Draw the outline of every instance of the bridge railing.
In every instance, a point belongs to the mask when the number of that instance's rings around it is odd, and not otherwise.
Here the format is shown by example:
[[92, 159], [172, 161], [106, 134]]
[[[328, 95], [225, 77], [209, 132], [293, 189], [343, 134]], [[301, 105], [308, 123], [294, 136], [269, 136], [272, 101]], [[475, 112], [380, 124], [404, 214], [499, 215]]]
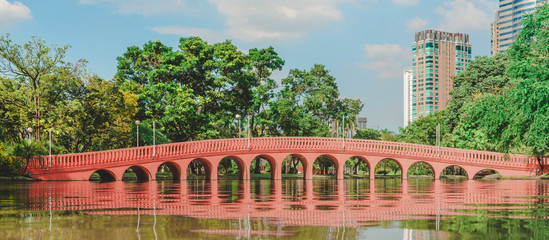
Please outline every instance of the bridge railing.
[[[376, 154], [391, 155], [412, 158], [422, 158], [439, 159], [448, 161], [487, 164], [497, 161], [499, 165], [521, 167], [537, 165], [537, 161], [525, 155], [514, 155], [492, 152], [458, 149], [405, 143], [354, 139], [328, 138], [302, 137], [272, 137], [268, 138], [252, 138], [249, 143], [247, 138], [209, 140], [158, 145], [154, 148], [150, 146], [96, 152], [61, 155], [55, 155], [51, 157], [51, 168], [67, 168], [128, 162], [149, 161], [154, 158], [173, 156], [179, 156], [214, 153], [223, 153], [240, 152], [250, 150], [263, 150], [268, 151], [272, 150], [339, 151], [349, 151], [362, 152], [366, 154]], [[30, 168], [39, 168], [50, 167], [50, 159], [48, 155], [40, 159], [36, 159], [30, 163]]]

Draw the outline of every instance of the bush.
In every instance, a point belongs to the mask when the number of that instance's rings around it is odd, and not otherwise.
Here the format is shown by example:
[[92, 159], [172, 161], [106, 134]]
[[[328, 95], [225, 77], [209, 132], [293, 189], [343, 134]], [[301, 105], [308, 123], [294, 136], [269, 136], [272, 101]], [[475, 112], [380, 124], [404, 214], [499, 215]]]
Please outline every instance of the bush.
[[20, 172], [23, 165], [23, 160], [12, 155], [3, 153], [3, 150], [1, 146], [0, 149], [0, 176], [14, 176], [19, 175]]

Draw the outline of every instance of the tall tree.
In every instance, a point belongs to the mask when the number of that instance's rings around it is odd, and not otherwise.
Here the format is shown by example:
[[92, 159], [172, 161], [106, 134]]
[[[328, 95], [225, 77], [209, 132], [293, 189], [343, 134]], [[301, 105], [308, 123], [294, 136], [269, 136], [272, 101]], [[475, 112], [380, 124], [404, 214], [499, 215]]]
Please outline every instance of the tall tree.
[[[175, 51], [158, 41], [145, 43], [142, 48], [136, 47], [130, 47], [118, 60], [118, 70], [117, 75], [118, 83], [139, 96], [137, 119], [158, 119], [161, 125], [160, 131], [165, 131], [172, 126], [179, 130], [165, 134], [173, 141], [181, 141], [193, 139], [215, 138], [235, 136], [235, 130], [230, 131], [236, 113], [243, 115], [250, 110], [253, 100], [252, 90], [259, 85], [258, 81], [250, 72], [251, 67], [249, 57], [237, 49], [230, 41], [214, 44], [209, 44], [198, 37], [180, 38], [179, 49]], [[262, 68], [259, 74], [263, 77], [267, 77], [268, 63], [261, 63], [258, 57], [256, 66]]]
[[287, 136], [329, 136], [330, 132], [329, 123], [334, 122], [338, 119], [343, 117], [342, 113], [348, 114], [345, 119], [356, 119], [356, 114], [361, 111], [363, 104], [358, 100], [347, 100], [339, 98], [339, 91], [335, 79], [323, 65], [316, 64], [308, 71], [295, 69], [291, 70], [288, 77], [282, 79], [282, 88], [276, 96], [275, 100], [271, 102], [271, 107], [280, 134]]
[[507, 135], [513, 134], [513, 139], [517, 142], [522, 142], [529, 148], [529, 152], [534, 156], [542, 163], [542, 157], [549, 153], [549, 109], [549, 5], [543, 4], [532, 14], [526, 16], [523, 21], [524, 27], [518, 35], [515, 42], [509, 50], [510, 62], [510, 66], [507, 72], [512, 79], [513, 86], [508, 93], [512, 103], [513, 108]]
[[253, 98], [251, 107], [252, 116], [250, 124], [254, 135], [257, 136], [263, 135], [263, 134], [267, 126], [273, 126], [272, 112], [269, 108], [269, 102], [274, 96], [274, 90], [277, 86], [276, 82], [271, 77], [273, 71], [282, 70], [284, 63], [272, 46], [265, 49], [250, 49], [248, 54], [250, 70], [257, 82], [257, 86], [253, 90]]
[[9, 35], [2, 35], [0, 38], [0, 72], [9, 77], [19, 80], [29, 91], [32, 107], [32, 116], [34, 120], [32, 126], [35, 131], [35, 137], [39, 142], [41, 138], [42, 122], [44, 107], [42, 102], [44, 93], [46, 89], [47, 76], [54, 70], [64, 64], [64, 59], [68, 46], [57, 47], [57, 46], [50, 47], [46, 46], [45, 41], [37, 37], [32, 37], [30, 41], [22, 45], [15, 44], [9, 37]]

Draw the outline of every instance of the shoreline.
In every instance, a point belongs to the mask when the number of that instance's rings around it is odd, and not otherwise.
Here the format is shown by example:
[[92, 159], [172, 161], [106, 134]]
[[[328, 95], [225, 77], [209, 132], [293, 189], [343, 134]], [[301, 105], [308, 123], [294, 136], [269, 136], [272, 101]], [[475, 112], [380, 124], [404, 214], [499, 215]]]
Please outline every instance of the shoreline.
[[[549, 175], [544, 175], [542, 176], [518, 177], [491, 177], [476, 179], [469, 179], [472, 180], [533, 180], [549, 180]], [[14, 176], [12, 177], [0, 176], [0, 182], [26, 182], [41, 181], [43, 180], [35, 179], [30, 177], [22, 176]], [[402, 180], [413, 179], [433, 179], [433, 176], [427, 176], [423, 175], [421, 176], [409, 176]], [[467, 177], [461, 176], [445, 176], [438, 179], [468, 179]], [[345, 179], [368, 179], [368, 176], [363, 177], [349, 176], [345, 176]], [[391, 176], [387, 177], [379, 177], [375, 179], [401, 179], [398, 177]], [[256, 180], [271, 179], [269, 178], [265, 178], [257, 177], [259, 178], [249, 179], [247, 180]], [[336, 178], [331, 176], [327, 177], [321, 177], [315, 176], [316, 179], [329, 178]], [[160, 180], [160, 181], [167, 180], [172, 180], [168, 178], [160, 178], [153, 181]], [[290, 177], [289, 177], [283, 179], [300, 179], [302, 178]], [[222, 180], [233, 179], [231, 178], [219, 178]], [[130, 182], [135, 179], [129, 179]], [[192, 178], [188, 180], [194, 180]]]

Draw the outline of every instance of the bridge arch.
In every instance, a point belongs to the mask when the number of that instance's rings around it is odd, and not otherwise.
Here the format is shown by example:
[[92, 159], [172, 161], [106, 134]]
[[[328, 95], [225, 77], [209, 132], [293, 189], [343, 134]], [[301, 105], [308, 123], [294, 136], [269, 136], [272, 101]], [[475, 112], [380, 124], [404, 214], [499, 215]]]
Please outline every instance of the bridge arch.
[[[142, 166], [138, 165], [133, 165], [126, 169], [126, 173], [132, 172], [135, 173], [135, 178], [136, 176], [137, 181], [148, 181], [152, 179], [150, 171], [146, 168]], [[122, 180], [132, 180], [132, 179], [126, 176], [124, 176], [123, 175]]]
[[[404, 178], [404, 168], [401, 162], [393, 158], [384, 158], [379, 161], [373, 169], [374, 169], [374, 176], [377, 175], [381, 178], [389, 177], [398, 175], [400, 172], [400, 178]], [[392, 174], [393, 175], [389, 175], [387, 174]]]
[[[97, 170], [93, 173], [92, 174], [89, 179], [90, 181], [94, 181], [107, 182], [116, 181], [116, 177], [114, 173], [111, 171], [103, 169], [98, 169], [100, 170]], [[99, 177], [98, 179], [94, 179], [94, 173], [96, 173]]]
[[442, 171], [439, 178], [455, 178], [453, 177], [464, 178], [469, 179], [469, 174], [466, 169], [458, 165], [452, 165], [445, 167]]
[[406, 174], [407, 179], [411, 176], [413, 177], [414, 175], [425, 176], [429, 175], [436, 179], [437, 176], [435, 168], [433, 165], [427, 162], [423, 161], [416, 161], [411, 164], [408, 168], [409, 169], [403, 170], [403, 175], [405, 170]]
[[281, 163], [279, 168], [281, 172], [281, 178], [287, 177], [293, 175], [301, 175], [302, 178], [310, 177], [312, 176], [306, 176], [306, 172], [308, 165], [307, 159], [302, 155], [300, 154], [293, 153], [284, 157], [284, 158]]
[[[271, 179], [277, 179], [277, 172], [278, 166], [277, 168], [276, 160], [271, 156], [267, 154], [260, 154], [262, 155], [257, 155], [250, 163], [249, 169], [250, 177], [251, 180], [252, 173], [258, 173], [254, 171], [257, 169], [260, 169], [264, 167], [264, 172], [266, 172], [267, 167], [266, 163], [267, 165], [268, 163], [268, 168], [270, 176], [268, 177]], [[265, 166], [261, 166], [261, 159], [265, 160], [266, 162]], [[259, 162], [260, 166], [257, 166]]]
[[473, 179], [497, 179], [501, 178], [501, 174], [497, 171], [492, 169], [483, 169], [479, 171], [473, 176]]
[[[372, 173], [370, 173], [371, 164], [366, 157], [356, 155], [350, 157], [344, 162], [343, 167], [349, 171], [346, 174], [357, 176], [361, 174], [358, 173], [361, 171], [365, 173], [366, 173], [367, 170], [368, 175], [364, 174], [364, 176], [368, 176]], [[352, 160], [354, 157], [357, 161]]]
[[[227, 170], [227, 166], [233, 162], [235, 163], [238, 169], [238, 179], [242, 180], [245, 179], [246, 164], [245, 163], [243, 159], [237, 156], [230, 155], [224, 157], [219, 161], [218, 166], [216, 170], [217, 170], [218, 180], [219, 178], [220, 172], [220, 168], [223, 168], [223, 170]], [[232, 171], [228, 174], [234, 174], [234, 171]]]
[[174, 180], [181, 180], [181, 167], [176, 163], [171, 161], [167, 161], [162, 163], [157, 167], [156, 174], [156, 179], [162, 178], [159, 174], [164, 167], [168, 169], [171, 174], [171, 179]]
[[187, 164], [185, 171], [186, 171], [187, 179], [198, 178], [211, 179], [212, 171], [212, 163], [206, 159], [202, 158], [195, 158]]
[[338, 163], [339, 163], [338, 159], [335, 157], [329, 154], [323, 154], [317, 157], [316, 158], [312, 163], [313, 173], [315, 175], [328, 175], [333, 176], [337, 178], [343, 178], [343, 176], [338, 176], [339, 174], [343, 174], [343, 172]]

